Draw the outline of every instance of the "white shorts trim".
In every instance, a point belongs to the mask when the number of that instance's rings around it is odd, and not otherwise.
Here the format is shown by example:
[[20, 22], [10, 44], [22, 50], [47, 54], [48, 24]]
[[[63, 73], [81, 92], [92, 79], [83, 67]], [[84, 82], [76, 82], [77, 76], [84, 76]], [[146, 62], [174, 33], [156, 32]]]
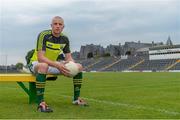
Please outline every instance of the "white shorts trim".
[[[57, 68], [50, 66], [49, 66], [48, 70], [48, 74], [61, 74], [61, 73]], [[37, 73], [37, 71], [35, 71], [35, 67], [39, 62], [38, 61], [34, 61], [33, 63], [32, 61], [30, 68], [29, 66], [30, 70], [34, 73]]]

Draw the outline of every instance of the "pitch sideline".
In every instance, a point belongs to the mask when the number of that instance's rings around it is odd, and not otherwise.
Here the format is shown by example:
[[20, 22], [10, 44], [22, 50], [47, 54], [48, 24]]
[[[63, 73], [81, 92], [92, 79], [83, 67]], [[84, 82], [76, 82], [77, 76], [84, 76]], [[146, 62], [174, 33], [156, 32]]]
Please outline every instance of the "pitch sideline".
[[[158, 109], [151, 107], [147, 107], [140, 105], [135, 105], [124, 103], [115, 102], [102, 100], [99, 100], [91, 98], [83, 97], [85, 99], [89, 101], [93, 101], [94, 102], [106, 104], [116, 106], [129, 107], [127, 108], [141, 109], [154, 111], [159, 112], [165, 113], [171, 115], [180, 115], [180, 112], [165, 110], [167, 109]], [[47, 94], [56, 95], [62, 97], [68, 98], [72, 98], [72, 96], [65, 95], [61, 95], [53, 93], [54, 94], [49, 93]], [[3, 86], [3, 88], [6, 88], [15, 89], [17, 88], [12, 88]]]
[[[151, 107], [147, 107], [140, 105], [135, 105], [123, 103], [109, 101], [101, 100], [99, 100], [91, 98], [81, 97], [87, 100], [99, 103], [100, 103], [116, 106], [121, 106], [130, 108], [141, 109], [154, 111], [159, 112], [165, 113], [171, 115], [180, 115], [180, 112], [165, 110], [167, 109], [158, 109]], [[72, 96], [62, 95], [57, 95], [60, 96], [68, 98], [72, 98]]]

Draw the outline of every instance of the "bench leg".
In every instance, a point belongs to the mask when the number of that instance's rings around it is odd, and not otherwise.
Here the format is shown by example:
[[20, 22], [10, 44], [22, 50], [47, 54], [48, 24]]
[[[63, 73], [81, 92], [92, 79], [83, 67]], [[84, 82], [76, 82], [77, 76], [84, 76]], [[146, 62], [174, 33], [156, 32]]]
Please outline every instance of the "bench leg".
[[36, 86], [35, 82], [29, 82], [29, 89], [24, 85], [25, 84], [21, 82], [17, 82], [20, 87], [26, 92], [29, 98], [29, 104], [33, 103], [37, 103], [36, 90]]
[[33, 103], [37, 103], [37, 99], [36, 90], [36, 86], [35, 82], [29, 82], [29, 104]]

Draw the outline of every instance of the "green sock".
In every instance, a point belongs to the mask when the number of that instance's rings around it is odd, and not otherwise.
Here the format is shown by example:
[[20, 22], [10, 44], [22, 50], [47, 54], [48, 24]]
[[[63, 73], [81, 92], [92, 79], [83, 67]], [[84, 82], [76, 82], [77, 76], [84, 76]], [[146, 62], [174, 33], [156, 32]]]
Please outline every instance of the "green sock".
[[46, 78], [46, 74], [42, 74], [38, 73], [36, 76], [36, 88], [37, 96], [38, 106], [43, 100], [44, 102], [44, 94], [45, 86]]
[[82, 82], [82, 72], [78, 73], [75, 77], [73, 77], [74, 91], [74, 100], [77, 100], [80, 95], [80, 90]]

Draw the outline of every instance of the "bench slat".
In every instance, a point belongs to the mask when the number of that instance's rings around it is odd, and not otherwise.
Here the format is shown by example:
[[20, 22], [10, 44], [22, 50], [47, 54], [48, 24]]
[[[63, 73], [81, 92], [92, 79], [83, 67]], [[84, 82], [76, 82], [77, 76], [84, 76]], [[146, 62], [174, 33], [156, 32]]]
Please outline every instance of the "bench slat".
[[31, 74], [0, 74], [0, 81], [9, 81], [24, 82], [36, 82], [36, 80], [35, 76], [34, 76]]

